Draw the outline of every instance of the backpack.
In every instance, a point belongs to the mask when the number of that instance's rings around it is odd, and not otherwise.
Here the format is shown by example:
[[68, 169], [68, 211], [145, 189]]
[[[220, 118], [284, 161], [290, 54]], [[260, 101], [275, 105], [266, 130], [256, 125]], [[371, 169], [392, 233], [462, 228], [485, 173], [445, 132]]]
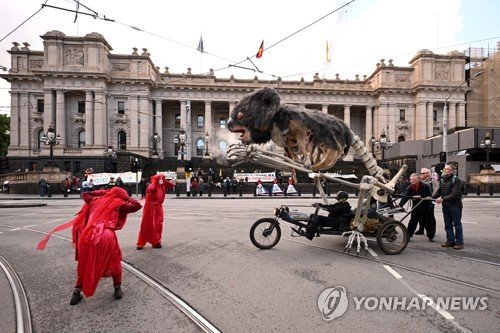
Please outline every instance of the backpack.
[[462, 196], [466, 194], [465, 193], [466, 186], [465, 182], [460, 179], [455, 175], [454, 175], [452, 179], [452, 184], [455, 184], [456, 181], [460, 182], [460, 192]]

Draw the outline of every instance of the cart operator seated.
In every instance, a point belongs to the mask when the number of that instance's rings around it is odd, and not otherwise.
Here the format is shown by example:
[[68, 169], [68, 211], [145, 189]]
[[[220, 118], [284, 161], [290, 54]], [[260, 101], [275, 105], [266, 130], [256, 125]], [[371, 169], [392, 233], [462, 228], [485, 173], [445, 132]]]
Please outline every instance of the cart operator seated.
[[349, 224], [352, 216], [351, 207], [348, 201], [348, 193], [344, 191], [338, 191], [336, 198], [338, 202], [331, 205], [326, 205], [319, 203], [312, 204], [315, 208], [317, 206], [329, 212], [328, 216], [317, 215], [306, 229], [305, 235], [307, 239], [312, 240], [314, 237], [319, 227], [330, 227], [336, 230], [349, 230]]

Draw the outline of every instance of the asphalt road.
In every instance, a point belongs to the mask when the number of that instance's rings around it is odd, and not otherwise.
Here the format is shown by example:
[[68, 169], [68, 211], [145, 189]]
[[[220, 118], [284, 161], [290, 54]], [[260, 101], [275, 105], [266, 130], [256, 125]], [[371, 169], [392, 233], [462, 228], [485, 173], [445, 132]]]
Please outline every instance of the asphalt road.
[[[311, 241], [301, 237], [291, 237], [289, 225], [282, 222], [282, 239], [274, 249], [259, 250], [249, 241], [249, 229], [254, 221], [263, 217], [272, 217], [272, 208], [282, 204], [305, 205], [296, 209], [312, 212], [312, 198], [203, 199], [170, 197], [164, 204], [166, 221], [162, 249], [145, 248], [138, 252], [135, 247], [142, 211], [130, 215], [126, 227], [118, 232], [124, 260], [150, 276], [184, 300], [222, 332], [328, 332], [344, 330], [352, 331], [417, 332], [483, 332], [498, 331], [500, 327], [500, 211], [498, 198], [466, 198], [463, 216], [465, 248], [460, 251], [440, 247], [445, 235], [439, 205], [435, 212], [438, 222], [436, 242], [430, 243], [425, 236], [414, 236], [404, 253], [394, 256], [385, 255], [372, 240], [368, 257], [341, 254], [346, 238], [324, 235]], [[112, 281], [103, 279], [94, 296], [75, 306], [69, 306], [76, 266], [72, 244], [60, 238], [52, 238], [45, 251], [36, 251], [36, 245], [45, 232], [70, 219], [79, 209], [82, 201], [61, 199], [48, 201], [46, 207], [0, 208], [0, 255], [6, 259], [21, 278], [29, 300], [34, 332], [196, 332], [200, 330], [194, 323], [164, 297], [137, 277], [125, 270], [123, 281], [124, 298], [118, 302], [112, 298]], [[481, 297], [488, 303], [485, 310], [465, 310], [461, 307], [446, 311], [427, 306], [423, 310], [372, 309], [382, 297], [421, 301], [426, 296], [432, 299], [456, 297]], [[318, 298], [326, 288], [345, 287], [348, 307], [344, 314], [330, 321], [324, 320], [318, 308]], [[6, 318], [0, 331], [10, 331], [14, 318], [13, 306], [6, 295], [10, 290], [0, 270], [0, 318]], [[68, 230], [60, 236], [71, 237]], [[357, 304], [364, 297], [370, 301]]]

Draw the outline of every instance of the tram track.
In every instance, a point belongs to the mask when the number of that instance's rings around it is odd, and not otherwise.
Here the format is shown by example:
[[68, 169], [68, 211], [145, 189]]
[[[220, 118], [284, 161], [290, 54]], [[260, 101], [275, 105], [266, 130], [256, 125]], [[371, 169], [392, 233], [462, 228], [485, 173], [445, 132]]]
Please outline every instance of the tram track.
[[32, 323], [30, 310], [29, 305], [25, 290], [19, 277], [15, 271], [5, 258], [0, 255], [0, 267], [4, 272], [6, 276], [12, 291], [14, 300], [15, 311], [16, 333], [32, 333]]
[[[186, 302], [166, 287], [143, 271], [135, 267], [130, 263], [122, 260], [122, 264], [124, 269], [155, 290], [183, 313], [204, 332], [209, 333], [220, 333], [219, 329], [200, 314]], [[28, 321], [26, 318], [26, 312], [29, 317], [29, 307], [25, 292], [19, 279], [9, 264], [5, 261], [7, 267], [10, 268], [9, 273], [17, 277], [16, 292], [21, 287], [22, 293], [20, 293], [20, 306], [18, 306], [16, 301], [16, 318], [20, 316], [24, 326], [28, 325], [24, 322], [29, 321], [29, 330], [18, 330], [17, 333], [28, 333], [32, 332], [31, 327], [31, 316]], [[16, 228], [16, 229], [39, 233], [42, 234], [49, 234], [47, 232], [27, 227]], [[71, 239], [55, 234], [51, 236], [71, 243]], [[0, 225], [0, 227], [8, 228], [12, 228], [13, 226]], [[0, 255], [0, 265], [3, 269], [2, 261], [4, 260]], [[22, 297], [24, 294], [24, 300]]]
[[[379, 263], [390, 266], [395, 267], [418, 274], [433, 277], [445, 281], [476, 289], [479, 290], [495, 294], [500, 296], [500, 290], [476, 284], [466, 281], [453, 278], [435, 273], [423, 270], [418, 268], [392, 262], [388, 260], [381, 259], [377, 256], [372, 258], [365, 256], [357, 256], [353, 254], [347, 254], [347, 255], [361, 259]], [[321, 249], [346, 255], [342, 250], [338, 250], [324, 247], [318, 245], [310, 244], [306, 244], [295, 240], [283, 238], [284, 240], [299, 244], [306, 246], [316, 247]], [[464, 259], [474, 259], [472, 258], [461, 258]], [[486, 264], [486, 263], [479, 261], [479, 263]]]

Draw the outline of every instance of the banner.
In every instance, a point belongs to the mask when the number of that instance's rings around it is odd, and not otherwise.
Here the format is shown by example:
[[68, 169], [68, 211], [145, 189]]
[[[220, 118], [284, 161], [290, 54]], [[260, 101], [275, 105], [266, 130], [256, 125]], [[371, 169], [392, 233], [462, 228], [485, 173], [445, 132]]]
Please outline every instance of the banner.
[[101, 186], [109, 184], [110, 177], [114, 177], [115, 182], [118, 177], [120, 177], [124, 184], [136, 184], [136, 178], [139, 182], [142, 176], [142, 172], [138, 172], [136, 177], [136, 173], [128, 172], [121, 173], [97, 173], [88, 175], [87, 180], [93, 179], [94, 186]]
[[[330, 173], [325, 173], [325, 175], [327, 175], [331, 177], [337, 178], [348, 179], [358, 179], [358, 177], [354, 174], [348, 174]], [[310, 173], [308, 174], [309, 178], [315, 178], [313, 177], [317, 174], [313, 173]]]
[[252, 182], [256, 183], [259, 180], [263, 182], [272, 182], [276, 179], [276, 175], [275, 172], [270, 172], [268, 173], [234, 173], [233, 177], [239, 181], [248, 182]]
[[158, 171], [157, 174], [163, 174], [167, 180], [172, 180], [176, 181], [177, 179], [177, 173], [174, 171]]

